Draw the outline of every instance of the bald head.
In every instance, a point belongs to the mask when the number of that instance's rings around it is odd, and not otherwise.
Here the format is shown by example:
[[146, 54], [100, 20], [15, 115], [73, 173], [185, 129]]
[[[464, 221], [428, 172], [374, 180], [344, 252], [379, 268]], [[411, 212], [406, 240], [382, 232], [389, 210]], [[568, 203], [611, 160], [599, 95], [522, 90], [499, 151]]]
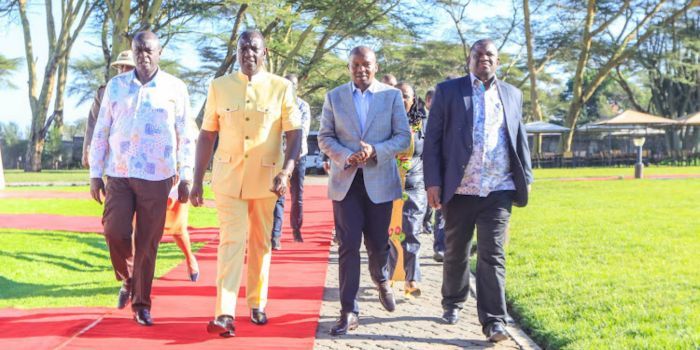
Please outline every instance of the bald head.
[[397, 78], [392, 74], [385, 74], [382, 78], [382, 82], [385, 84], [392, 86], [397, 87]]
[[249, 41], [255, 39], [259, 39], [262, 43], [264, 48], [265, 44], [265, 39], [263, 35], [260, 31], [252, 29], [249, 29], [240, 34], [240, 36], [238, 41], [239, 45], [241, 41], [245, 40]]
[[373, 50], [366, 46], [357, 46], [350, 51], [348, 67], [351, 75], [352, 80], [356, 87], [363, 91], [365, 91], [371, 84], [374, 81], [375, 75], [378, 70], [378, 66], [376, 60], [376, 56]]

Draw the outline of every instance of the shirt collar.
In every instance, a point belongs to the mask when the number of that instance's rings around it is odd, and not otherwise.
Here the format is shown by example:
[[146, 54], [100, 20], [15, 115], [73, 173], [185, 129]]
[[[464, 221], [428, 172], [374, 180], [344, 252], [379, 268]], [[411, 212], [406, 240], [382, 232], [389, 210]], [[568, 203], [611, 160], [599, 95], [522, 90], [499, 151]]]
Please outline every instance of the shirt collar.
[[[367, 93], [371, 94], [375, 93], [378, 85], [377, 81], [374, 78], [368, 87], [365, 91], [365, 93]], [[356, 92], [360, 94], [364, 94], [363, 93], [351, 80], [351, 87], [353, 94]]]
[[[474, 74], [470, 72], [469, 74], [470, 78], [470, 81], [472, 85], [472, 87], [475, 87], [483, 84]], [[492, 79], [492, 83], [490, 84], [490, 88], [495, 86], [496, 85], [498, 81], [496, 76], [495, 75]]]
[[133, 69], [129, 72], [123, 74], [130, 74], [131, 76], [132, 81], [139, 85], [147, 85], [154, 84], [156, 81], [161, 75], [161, 71], [160, 67], [158, 67], [156, 72], [153, 77], [148, 83], [144, 84], [141, 83], [136, 74], [136, 69]]
[[250, 80], [246, 74], [245, 74], [240, 70], [239, 69], [236, 73], [237, 75], [240, 80], [246, 82], [250, 81], [252, 83], [256, 83], [261, 81], [264, 80], [266, 72], [262, 67], [259, 72], [254, 75], [253, 75]]

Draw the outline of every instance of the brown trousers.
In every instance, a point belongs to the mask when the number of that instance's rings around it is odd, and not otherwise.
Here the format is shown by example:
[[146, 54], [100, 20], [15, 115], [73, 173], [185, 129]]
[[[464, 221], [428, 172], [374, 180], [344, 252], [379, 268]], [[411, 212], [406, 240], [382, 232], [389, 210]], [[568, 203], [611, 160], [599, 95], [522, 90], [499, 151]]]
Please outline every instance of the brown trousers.
[[[110, 252], [110, 256], [117, 280], [123, 281], [132, 291], [132, 310], [150, 309], [151, 305], [150, 296], [158, 247], [163, 233], [168, 195], [175, 181], [175, 176], [161, 181], [151, 181], [134, 178], [128, 178], [108, 177], [106, 188], [106, 196], [102, 223], [103, 222], [105, 237]], [[135, 227], [131, 226], [136, 213]]]

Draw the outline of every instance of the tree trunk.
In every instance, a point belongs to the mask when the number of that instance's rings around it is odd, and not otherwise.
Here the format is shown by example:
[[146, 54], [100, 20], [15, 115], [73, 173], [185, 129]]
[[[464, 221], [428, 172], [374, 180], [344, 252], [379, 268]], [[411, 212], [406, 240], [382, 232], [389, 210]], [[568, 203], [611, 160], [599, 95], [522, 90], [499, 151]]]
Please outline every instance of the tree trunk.
[[583, 104], [583, 83], [584, 77], [592, 43], [591, 29], [593, 24], [596, 13], [596, 0], [588, 0], [586, 19], [583, 30], [584, 32], [581, 50], [577, 64], [576, 72], [574, 76], [573, 91], [573, 97], [565, 120], [565, 124], [570, 130], [563, 139], [562, 151], [567, 152], [571, 151], [576, 124], [577, 120], [580, 115]]
[[[113, 25], [112, 30], [112, 39], [111, 58], [107, 65], [116, 60], [120, 52], [130, 49], [130, 43], [129, 22], [131, 11], [129, 0], [111, 0], [106, 2], [109, 9], [109, 14]], [[114, 70], [109, 70], [109, 79], [118, 73]]]
[[[537, 70], [535, 66], [533, 42], [533, 37], [531, 29], [530, 19], [529, 0], [523, 0], [524, 24], [524, 28], [526, 37], [527, 55], [527, 62], [530, 79], [530, 89], [532, 113], [533, 119], [537, 121], [542, 121], [543, 118], [538, 99], [537, 84]], [[541, 152], [542, 137], [541, 134], [536, 134], [533, 140], [534, 144], [533, 146], [535, 155]]]

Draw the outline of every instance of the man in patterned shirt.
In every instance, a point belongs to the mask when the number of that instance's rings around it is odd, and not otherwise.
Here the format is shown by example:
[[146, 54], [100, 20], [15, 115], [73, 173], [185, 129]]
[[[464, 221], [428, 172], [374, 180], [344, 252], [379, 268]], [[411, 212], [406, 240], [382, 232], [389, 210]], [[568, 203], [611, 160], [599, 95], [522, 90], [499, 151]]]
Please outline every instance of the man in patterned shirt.
[[[159, 69], [158, 65], [162, 49], [157, 36], [153, 32], [146, 31], [135, 34], [132, 45], [136, 66], [134, 71], [115, 76], [107, 83], [89, 154], [91, 196], [102, 205], [102, 195], [105, 195], [103, 221], [104, 233], [117, 279], [122, 282], [118, 300], [118, 308], [124, 308], [130, 297], [135, 319], [139, 324], [149, 326], [153, 323], [150, 313], [151, 302], [150, 295], [157, 251], [164, 227], [168, 194], [179, 176], [178, 201], [185, 203], [189, 194], [194, 158], [193, 120], [190, 113], [190, 103], [186, 85], [179, 79]], [[136, 213], [136, 229], [132, 231], [132, 221]], [[103, 176], [107, 176], [107, 186], [103, 181]]]
[[477, 244], [478, 257], [476, 271], [477, 309], [483, 332], [492, 343], [506, 339], [505, 266], [504, 240], [513, 204], [524, 207], [527, 203], [530, 184], [533, 180], [527, 137], [522, 121], [522, 93], [515, 87], [497, 79], [495, 75], [499, 63], [497, 48], [490, 39], [476, 41], [471, 48], [469, 60], [470, 74], [464, 77], [443, 82], [437, 85], [427, 126], [424, 150], [424, 172], [429, 204], [435, 208], [441, 208], [445, 219], [445, 245], [442, 292], [443, 320], [449, 324], [457, 324], [459, 311], [467, 297], [469, 289], [469, 252], [475, 227], [478, 235]]

